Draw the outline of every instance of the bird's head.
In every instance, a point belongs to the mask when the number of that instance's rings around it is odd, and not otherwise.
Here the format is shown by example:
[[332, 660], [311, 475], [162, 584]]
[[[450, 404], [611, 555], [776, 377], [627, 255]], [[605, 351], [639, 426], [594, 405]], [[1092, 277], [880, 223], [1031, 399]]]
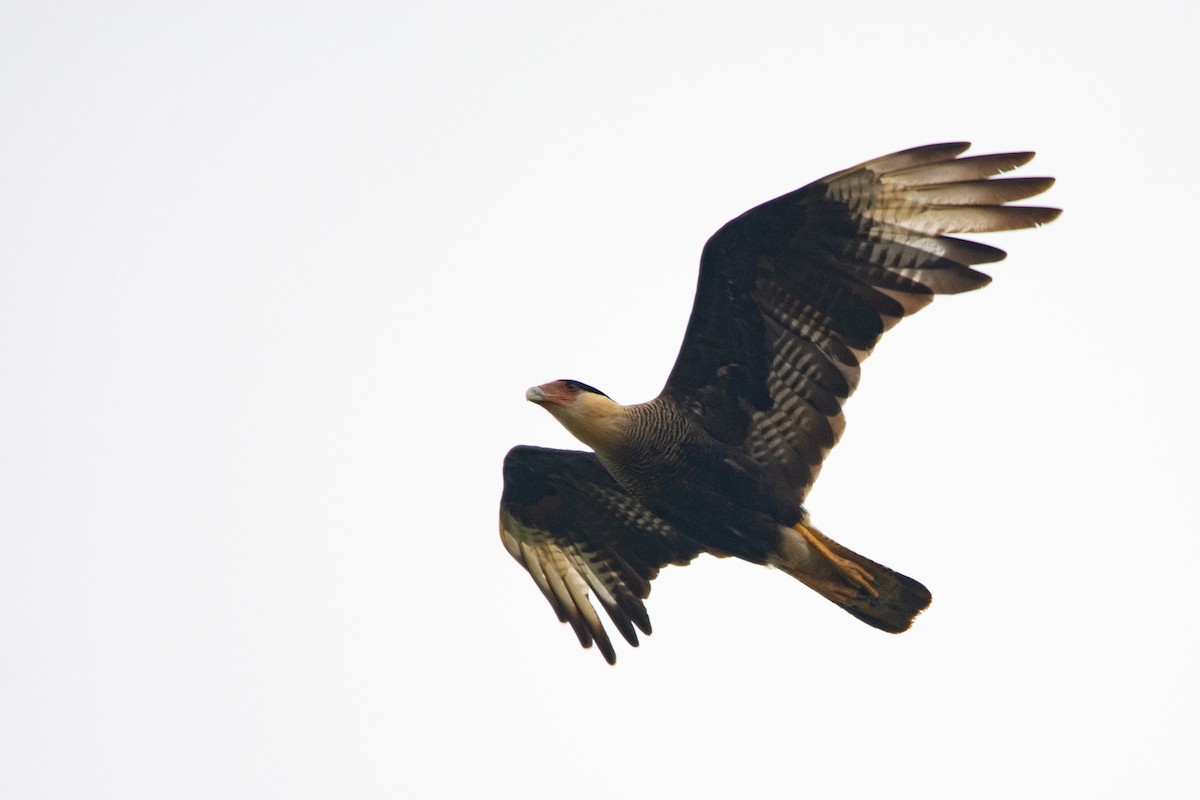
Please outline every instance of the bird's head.
[[575, 380], [558, 380], [527, 389], [526, 399], [545, 408], [578, 439], [598, 452], [618, 442], [624, 430], [624, 407], [614, 401], [598, 389]]

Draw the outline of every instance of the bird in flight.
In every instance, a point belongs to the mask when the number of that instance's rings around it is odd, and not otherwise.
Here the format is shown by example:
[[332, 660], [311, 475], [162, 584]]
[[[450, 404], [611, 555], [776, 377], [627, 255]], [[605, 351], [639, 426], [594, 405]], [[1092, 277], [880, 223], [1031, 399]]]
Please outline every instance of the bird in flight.
[[597, 389], [576, 380], [557, 380], [528, 389], [526, 399], [543, 407], [593, 452], [515, 446], [504, 459], [499, 534], [508, 552], [528, 571], [562, 622], [569, 623], [585, 649], [595, 643], [608, 663], [615, 663], [615, 650], [591, 599], [594, 595], [622, 636], [633, 646], [652, 629], [644, 603], [653, 579], [666, 564], [684, 565], [702, 552], [779, 568], [869, 625], [894, 634], [905, 631], [932, 600], [926, 586], [845, 548], [815, 528], [803, 503], [826, 457], [844, 429], [843, 405], [859, 384], [860, 367], [886, 330], [931, 302], [934, 296], [978, 289], [991, 281], [973, 266], [1002, 260], [1004, 250], [947, 235], [1010, 230], [1045, 225], [1061, 213], [1054, 208], [1007, 205], [1042, 193], [1054, 183], [1051, 177], [995, 177], [1030, 162], [1032, 151], [963, 157], [969, 143], [945, 143], [903, 150], [836, 173], [749, 210], [719, 229], [704, 246], [694, 304], [680, 351], [660, 395], [646, 403], [622, 406]]

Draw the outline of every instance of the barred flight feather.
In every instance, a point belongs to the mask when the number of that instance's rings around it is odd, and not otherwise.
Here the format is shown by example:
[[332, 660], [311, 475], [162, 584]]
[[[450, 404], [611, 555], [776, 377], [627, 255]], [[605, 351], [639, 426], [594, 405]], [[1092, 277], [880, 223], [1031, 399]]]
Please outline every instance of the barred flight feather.
[[624, 639], [632, 646], [639, 645], [637, 630], [648, 635], [653, 631], [643, 601], [649, 594], [651, 581], [666, 564], [685, 564], [697, 554], [696, 546], [683, 540], [675, 530], [627, 494], [600, 465], [594, 454], [519, 446], [510, 451], [505, 460], [505, 493], [501, 500], [500, 535], [506, 549], [527, 570], [561, 621], [570, 625], [583, 647], [596, 646], [611, 664], [616, 655], [603, 624], [591, 602], [593, 595]]

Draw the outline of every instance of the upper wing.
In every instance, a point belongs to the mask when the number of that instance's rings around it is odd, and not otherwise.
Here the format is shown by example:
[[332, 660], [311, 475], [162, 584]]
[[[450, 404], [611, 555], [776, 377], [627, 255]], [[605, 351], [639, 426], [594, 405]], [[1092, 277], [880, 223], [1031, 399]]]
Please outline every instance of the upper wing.
[[802, 500], [844, 427], [842, 405], [858, 384], [860, 365], [887, 328], [930, 303], [934, 294], [957, 293], [985, 286], [991, 279], [970, 267], [1004, 259], [1004, 251], [944, 234], [1018, 229], [1047, 223], [1060, 215], [1058, 209], [1004, 205], [1042, 193], [1054, 183], [1050, 178], [994, 178], [1033, 159], [1033, 152], [958, 158], [970, 144], [954, 143], [920, 147], [889, 155], [834, 174], [757, 207], [726, 224], [709, 239], [703, 252], [696, 298], [683, 345], [663, 392], [694, 414], [716, 439], [742, 447], [778, 478], [795, 487]]
[[634, 625], [647, 635], [652, 631], [643, 601], [649, 594], [651, 581], [666, 564], [687, 564], [700, 550], [626, 493], [606, 471], [594, 453], [519, 446], [509, 451], [504, 462], [504, 487], [500, 509], [500, 536], [507, 550], [531, 574], [562, 622], [569, 622], [585, 648], [595, 641], [608, 663], [615, 663], [615, 652], [598, 615], [588, 598], [590, 588], [626, 640], [635, 647], [639, 643]]

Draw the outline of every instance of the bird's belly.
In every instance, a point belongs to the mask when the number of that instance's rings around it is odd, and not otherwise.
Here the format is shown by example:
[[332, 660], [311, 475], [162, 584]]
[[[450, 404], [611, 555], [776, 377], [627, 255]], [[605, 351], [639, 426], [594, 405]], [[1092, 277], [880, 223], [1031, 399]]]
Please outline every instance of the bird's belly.
[[612, 464], [602, 461], [620, 484], [650, 510], [662, 518], [682, 534], [705, 549], [738, 557], [757, 563], [765, 563], [778, 548], [780, 524], [770, 506], [731, 478], [715, 473], [698, 472], [684, 465], [662, 460], [614, 460]]

